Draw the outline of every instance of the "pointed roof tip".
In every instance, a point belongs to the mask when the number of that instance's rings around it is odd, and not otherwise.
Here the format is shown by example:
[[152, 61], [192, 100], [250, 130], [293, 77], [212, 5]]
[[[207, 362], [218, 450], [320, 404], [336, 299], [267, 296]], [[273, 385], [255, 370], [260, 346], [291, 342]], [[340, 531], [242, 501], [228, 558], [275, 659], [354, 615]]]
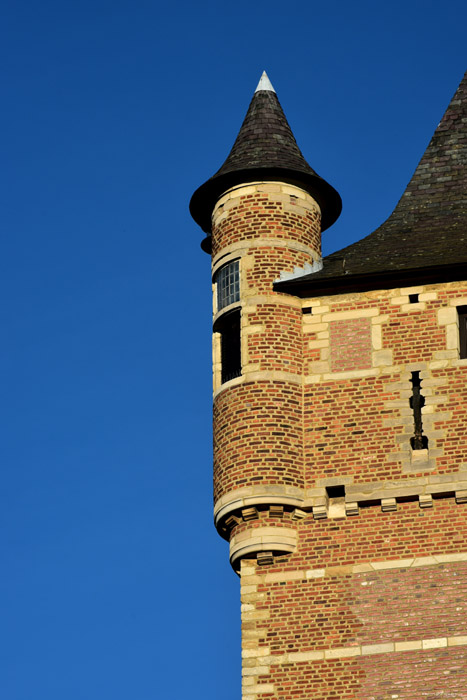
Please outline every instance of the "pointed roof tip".
[[255, 93], [261, 91], [270, 91], [274, 93], [275, 93], [275, 91], [267, 75], [266, 71], [263, 71], [255, 92]]
[[323, 231], [332, 225], [340, 214], [342, 204], [338, 192], [314, 171], [305, 159], [297, 144], [275, 92], [266, 73], [264, 71], [260, 80], [232, 149], [220, 169], [207, 181], [196, 190], [191, 199], [190, 210], [194, 219], [206, 233], [211, 234], [211, 215], [220, 196], [229, 189], [240, 184], [259, 181], [279, 181], [299, 186], [314, 197], [321, 209], [322, 217], [321, 227]]

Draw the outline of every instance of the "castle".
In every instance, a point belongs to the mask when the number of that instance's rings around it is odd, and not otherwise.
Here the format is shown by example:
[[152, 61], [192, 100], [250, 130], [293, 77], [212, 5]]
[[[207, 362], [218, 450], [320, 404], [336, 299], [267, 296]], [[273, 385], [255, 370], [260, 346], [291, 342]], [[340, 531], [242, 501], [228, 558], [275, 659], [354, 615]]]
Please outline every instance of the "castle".
[[463, 79], [399, 203], [386, 221], [367, 237], [322, 259], [321, 234], [340, 216], [340, 194], [311, 168], [299, 150], [269, 78], [263, 74], [233, 148], [220, 170], [192, 195], [191, 214], [207, 235], [201, 246], [212, 255], [213, 304], [214, 448], [214, 518], [218, 533], [230, 543], [230, 562], [241, 578], [242, 620], [243, 700], [419, 700], [423, 698], [467, 699], [467, 73]]

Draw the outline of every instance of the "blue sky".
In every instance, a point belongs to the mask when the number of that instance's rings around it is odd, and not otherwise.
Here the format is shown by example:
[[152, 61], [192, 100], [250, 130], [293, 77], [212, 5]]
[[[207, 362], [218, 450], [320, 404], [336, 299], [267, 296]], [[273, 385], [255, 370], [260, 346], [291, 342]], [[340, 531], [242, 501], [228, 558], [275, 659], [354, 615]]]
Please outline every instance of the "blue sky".
[[369, 234], [394, 208], [466, 68], [465, 39], [467, 8], [464, 2], [394, 2], [235, 2], [161, 3], [145, 1], [14, 2], [0, 9], [2, 187], [0, 191], [2, 373], [0, 528], [0, 695], [7, 700], [147, 700], [188, 697], [233, 700], [240, 697], [240, 617], [238, 580], [228, 564], [228, 545], [218, 537], [212, 525], [210, 291], [209, 259], [198, 247], [203, 234], [189, 217], [188, 204], [192, 192], [222, 164], [235, 138], [262, 70], [267, 70], [305, 157], [343, 196], [342, 218], [323, 236], [326, 253]]

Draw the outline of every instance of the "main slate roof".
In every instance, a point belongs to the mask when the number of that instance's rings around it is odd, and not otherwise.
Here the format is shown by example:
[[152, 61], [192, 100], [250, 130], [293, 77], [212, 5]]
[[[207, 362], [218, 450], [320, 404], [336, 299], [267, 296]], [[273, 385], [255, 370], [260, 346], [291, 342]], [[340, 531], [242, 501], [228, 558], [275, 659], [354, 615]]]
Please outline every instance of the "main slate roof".
[[365, 238], [324, 258], [323, 270], [274, 284], [275, 290], [301, 296], [308, 296], [377, 287], [392, 283], [416, 281], [467, 279], [467, 77], [466, 73], [402, 197], [391, 215], [379, 228]]
[[217, 172], [193, 194], [190, 204], [191, 215], [206, 233], [211, 231], [211, 215], [217, 199], [229, 188], [239, 184], [261, 180], [278, 180], [298, 185], [310, 193], [319, 202], [322, 212], [322, 226], [323, 230], [332, 225], [338, 217], [342, 206], [339, 193], [312, 169], [303, 156], [296, 142], [276, 94], [265, 73], [263, 74], [233, 147], [225, 162]]

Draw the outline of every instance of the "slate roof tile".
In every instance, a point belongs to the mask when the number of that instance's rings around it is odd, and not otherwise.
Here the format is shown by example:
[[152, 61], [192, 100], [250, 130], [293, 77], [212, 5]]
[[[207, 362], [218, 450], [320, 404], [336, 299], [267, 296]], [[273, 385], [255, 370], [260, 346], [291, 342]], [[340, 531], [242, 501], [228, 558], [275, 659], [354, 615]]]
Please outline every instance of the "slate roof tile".
[[230, 153], [221, 167], [211, 178], [195, 191], [190, 203], [191, 214], [204, 231], [209, 233], [211, 228], [211, 214], [217, 200], [226, 190], [233, 186], [258, 180], [278, 180], [298, 185], [310, 193], [319, 202], [322, 212], [322, 224], [323, 230], [330, 226], [339, 216], [342, 204], [339, 193], [312, 169], [303, 156], [296, 142], [276, 94], [273, 89], [261, 89], [261, 82], [251, 101], [246, 116]]
[[406, 274], [423, 275], [425, 271], [440, 271], [454, 265], [458, 270], [464, 268], [464, 279], [467, 272], [467, 77], [466, 73], [397, 206], [387, 220], [370, 235], [324, 258], [322, 270], [291, 280], [277, 283], [274, 289], [302, 296], [316, 292], [347, 287], [357, 288], [359, 284], [368, 284], [370, 276], [387, 275], [401, 278]]

